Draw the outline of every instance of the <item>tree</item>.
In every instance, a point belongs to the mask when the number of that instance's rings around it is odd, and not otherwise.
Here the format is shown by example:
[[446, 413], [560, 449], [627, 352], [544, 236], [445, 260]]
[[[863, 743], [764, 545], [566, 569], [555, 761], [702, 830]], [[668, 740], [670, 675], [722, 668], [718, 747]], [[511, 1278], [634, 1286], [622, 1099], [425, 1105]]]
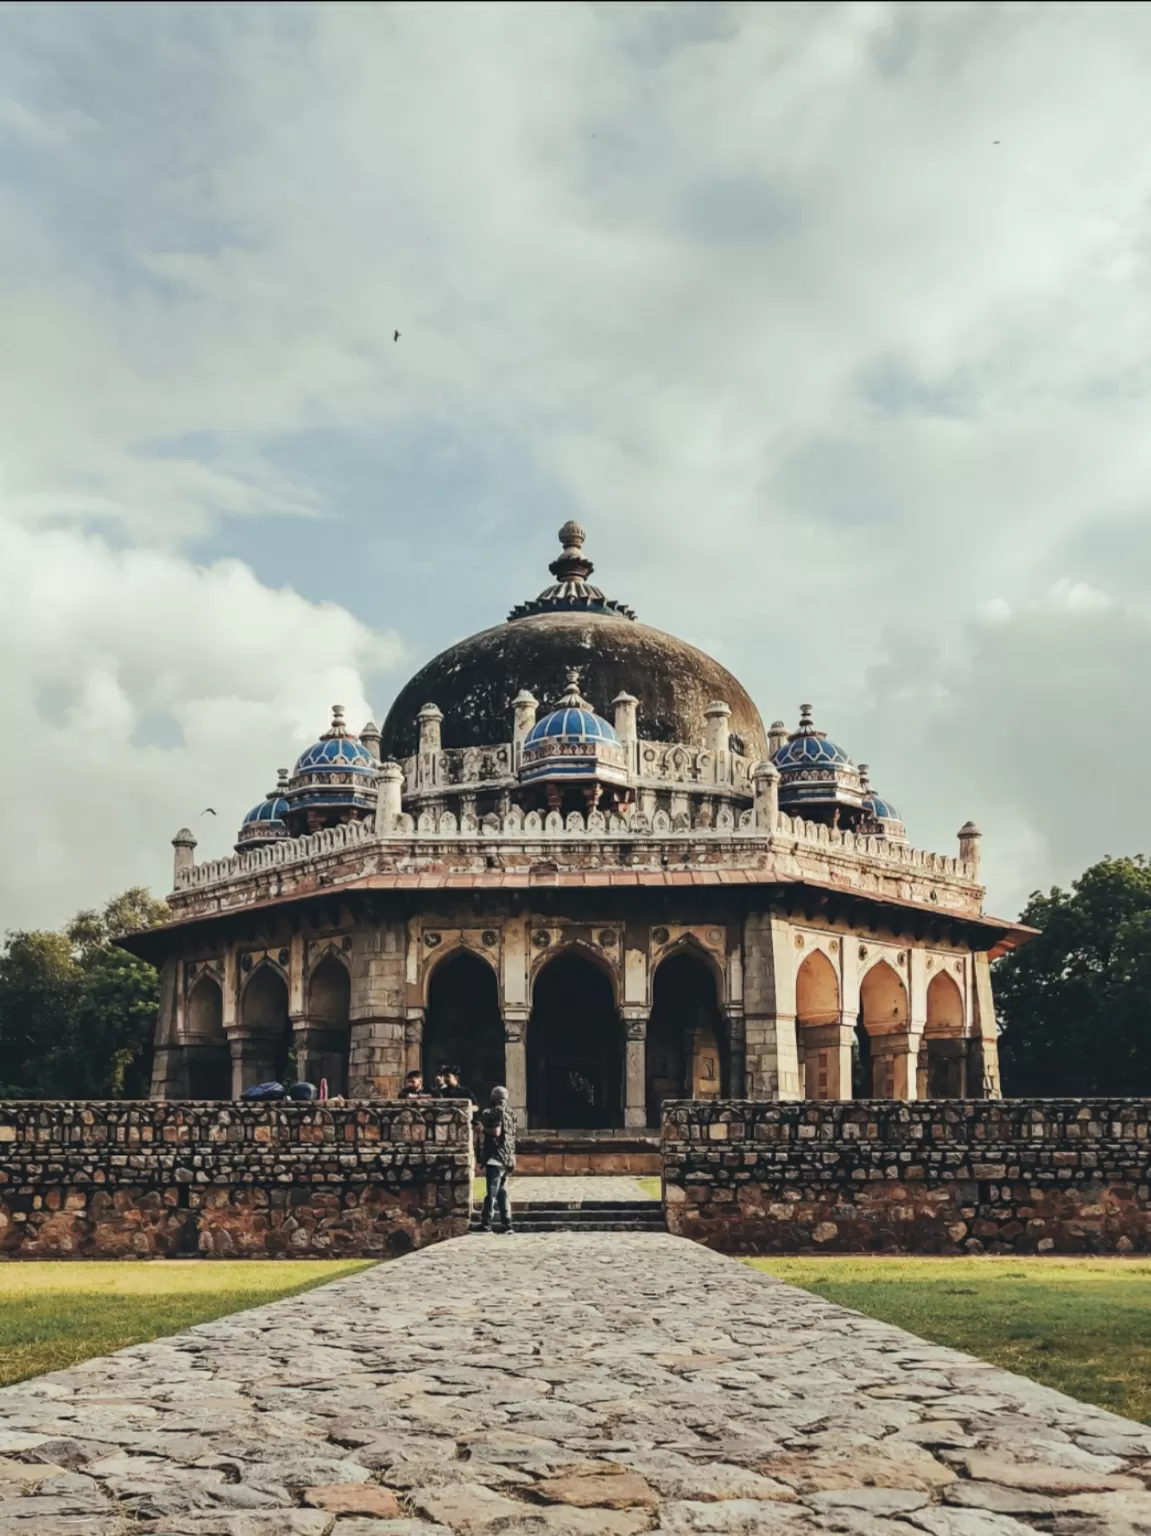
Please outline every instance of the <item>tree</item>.
[[148, 1092], [159, 986], [156, 969], [115, 946], [114, 940], [130, 930], [166, 920], [170, 909], [142, 888], [132, 888], [109, 900], [101, 911], [82, 910], [61, 932], [27, 931], [10, 934], [0, 958], [0, 1095], [19, 1098], [144, 1097]]
[[1034, 892], [1020, 920], [1041, 930], [1035, 938], [995, 963], [995, 996], [1003, 1032], [1000, 1042], [1004, 1092], [1021, 1096], [1131, 1096], [1151, 1093], [1151, 866], [1143, 855], [1104, 860], [1085, 871], [1068, 892], [1056, 887], [1046, 894]]

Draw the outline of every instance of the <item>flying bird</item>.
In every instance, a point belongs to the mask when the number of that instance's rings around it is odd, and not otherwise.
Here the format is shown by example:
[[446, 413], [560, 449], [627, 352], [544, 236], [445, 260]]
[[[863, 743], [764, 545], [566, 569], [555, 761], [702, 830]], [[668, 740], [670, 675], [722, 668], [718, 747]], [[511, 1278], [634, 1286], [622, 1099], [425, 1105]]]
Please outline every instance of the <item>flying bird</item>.
[[397, 330], [395, 330], [393, 339], [395, 343], [399, 340], [400, 336], [400, 332]]
[[217, 813], [214, 808], [209, 807], [204, 809], [201, 813], [201, 815], [206, 814], [212, 814], [214, 817]]

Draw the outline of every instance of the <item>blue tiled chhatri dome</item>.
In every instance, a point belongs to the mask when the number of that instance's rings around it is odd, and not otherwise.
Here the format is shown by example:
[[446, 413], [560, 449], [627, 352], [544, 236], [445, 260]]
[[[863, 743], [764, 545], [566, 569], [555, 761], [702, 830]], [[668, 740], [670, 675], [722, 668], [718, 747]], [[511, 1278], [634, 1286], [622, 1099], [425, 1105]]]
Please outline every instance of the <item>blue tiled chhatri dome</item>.
[[343, 706], [336, 705], [329, 730], [298, 758], [286, 791], [288, 828], [293, 835], [335, 824], [352, 817], [369, 815], [374, 809], [377, 797], [377, 761], [365, 745], [354, 737], [346, 727]]
[[521, 782], [564, 781], [611, 784], [626, 782], [627, 753], [612, 724], [596, 713], [578, 691], [579, 670], [568, 669], [568, 687], [555, 709], [536, 722], [524, 739], [520, 775]]
[[836, 819], [846, 812], [844, 824], [852, 823], [862, 811], [863, 790], [858, 769], [846, 752], [814, 727], [812, 705], [801, 705], [800, 725], [775, 752], [772, 761], [780, 773], [779, 803], [782, 810], [807, 817], [815, 813], [824, 813]]
[[285, 796], [288, 784], [288, 774], [286, 769], [280, 769], [277, 786], [260, 802], [250, 810], [244, 818], [235, 847], [238, 853], [277, 841], [289, 835], [285, 818], [289, 808]]
[[584, 742], [601, 741], [617, 743], [618, 738], [614, 728], [608, 721], [586, 708], [566, 706], [558, 709], [538, 721], [525, 739], [525, 746], [551, 738], [562, 738], [566, 740]]

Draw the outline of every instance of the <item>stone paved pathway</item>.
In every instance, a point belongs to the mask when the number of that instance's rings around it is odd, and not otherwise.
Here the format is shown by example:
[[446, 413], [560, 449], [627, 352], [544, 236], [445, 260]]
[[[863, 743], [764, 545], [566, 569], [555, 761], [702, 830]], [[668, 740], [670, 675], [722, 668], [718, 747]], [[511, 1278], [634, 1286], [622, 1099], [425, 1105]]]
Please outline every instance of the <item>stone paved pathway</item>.
[[129, 1532], [171, 1536], [627, 1536], [644, 1531], [764, 1536], [846, 1532], [869, 1536], [1025, 1536], [1142, 1536], [1151, 1531], [1151, 1430], [859, 1316], [673, 1237], [566, 1235], [520, 1239], [479, 1238], [445, 1244], [306, 1294], [0, 1391], [0, 1536], [95, 1536]]
[[525, 1176], [513, 1175], [509, 1186], [513, 1202], [540, 1201], [588, 1201], [627, 1202], [653, 1198], [634, 1177], [619, 1175], [529, 1175]]

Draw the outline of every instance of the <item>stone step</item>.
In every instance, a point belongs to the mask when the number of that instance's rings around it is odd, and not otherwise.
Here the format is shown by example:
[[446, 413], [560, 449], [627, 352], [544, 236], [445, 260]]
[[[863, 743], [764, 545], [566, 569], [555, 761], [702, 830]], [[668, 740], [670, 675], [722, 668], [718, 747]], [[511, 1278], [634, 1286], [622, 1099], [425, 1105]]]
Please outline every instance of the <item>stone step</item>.
[[[608, 1233], [615, 1232], [636, 1235], [665, 1235], [666, 1229], [661, 1221], [657, 1224], [644, 1221], [599, 1221], [576, 1224], [550, 1221], [534, 1222], [523, 1222], [516, 1219], [513, 1231], [522, 1235], [565, 1233]], [[482, 1231], [478, 1223], [473, 1223], [469, 1230], [475, 1236]]]

